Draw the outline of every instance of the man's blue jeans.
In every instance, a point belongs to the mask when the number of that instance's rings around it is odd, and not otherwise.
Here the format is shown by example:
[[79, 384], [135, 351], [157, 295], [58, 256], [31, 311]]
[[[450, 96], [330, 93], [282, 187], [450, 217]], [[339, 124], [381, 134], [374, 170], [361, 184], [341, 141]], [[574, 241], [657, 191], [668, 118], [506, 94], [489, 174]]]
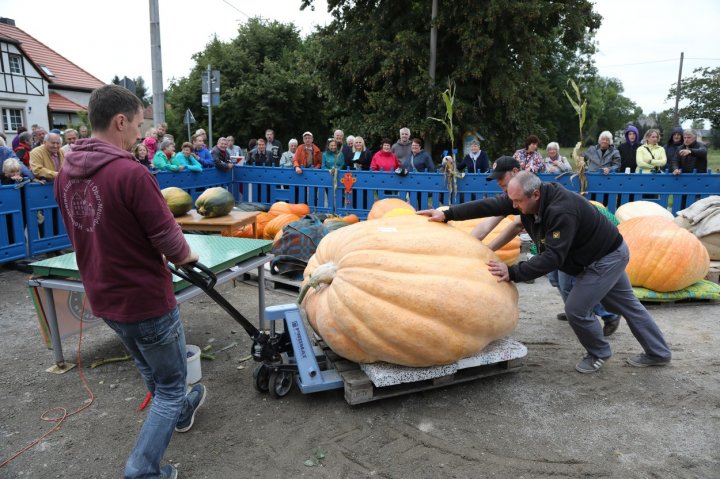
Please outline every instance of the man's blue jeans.
[[192, 407], [186, 399], [186, 371], [187, 367], [185, 335], [177, 306], [167, 314], [135, 323], [122, 323], [109, 320], [104, 320], [118, 335], [132, 356], [148, 390], [153, 394], [152, 404], [126, 465], [124, 478], [129, 479], [146, 479], [159, 477], [161, 462], [178, 421], [193, 413]]
[[[575, 277], [562, 272], [558, 270], [555, 270], [547, 275], [548, 279], [552, 286], [558, 288], [564, 303], [565, 303], [575, 283]], [[599, 303], [594, 306], [593, 310], [594, 314], [604, 319], [610, 319], [614, 318], [614, 314], [606, 310], [604, 306], [600, 303]]]

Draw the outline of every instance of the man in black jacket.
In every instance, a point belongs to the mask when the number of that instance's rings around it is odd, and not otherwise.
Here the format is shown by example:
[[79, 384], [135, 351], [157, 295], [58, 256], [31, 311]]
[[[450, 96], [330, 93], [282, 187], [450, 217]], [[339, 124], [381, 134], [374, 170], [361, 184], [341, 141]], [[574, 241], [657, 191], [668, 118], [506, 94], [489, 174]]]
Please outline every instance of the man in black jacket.
[[695, 132], [691, 129], [687, 129], [683, 131], [683, 145], [678, 149], [673, 157], [668, 159], [670, 161], [672, 173], [675, 175], [682, 173], [691, 173], [695, 170], [699, 173], [707, 173], [707, 146], [698, 141]]
[[445, 211], [427, 210], [419, 212], [434, 221], [463, 220], [480, 217], [519, 214], [524, 227], [538, 247], [538, 255], [527, 261], [509, 267], [501, 262], [489, 261], [489, 271], [501, 281], [519, 282], [537, 278], [557, 269], [576, 277], [576, 282], [565, 303], [565, 310], [570, 324], [587, 354], [576, 366], [577, 372], [590, 373], [598, 371], [612, 354], [609, 343], [603, 336], [602, 327], [593, 314], [592, 307], [600, 301], [609, 310], [625, 317], [632, 332], [645, 351], [626, 360], [635, 367], [662, 366], [670, 363], [671, 353], [658, 326], [634, 294], [625, 270], [629, 257], [629, 250], [617, 228], [592, 205], [579, 195], [569, 191], [557, 183], [544, 183], [531, 172], [520, 172], [508, 184], [507, 195], [456, 205]]

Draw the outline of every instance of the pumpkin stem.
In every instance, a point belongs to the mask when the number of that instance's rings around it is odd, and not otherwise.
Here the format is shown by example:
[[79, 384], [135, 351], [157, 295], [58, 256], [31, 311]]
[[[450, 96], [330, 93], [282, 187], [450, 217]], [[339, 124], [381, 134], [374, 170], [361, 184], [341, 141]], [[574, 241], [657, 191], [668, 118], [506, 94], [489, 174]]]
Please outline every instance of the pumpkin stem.
[[323, 284], [327, 285], [332, 283], [337, 271], [336, 265], [332, 262], [328, 262], [319, 266], [310, 276], [301, 289], [298, 297], [297, 304], [302, 304], [303, 301], [310, 287], [314, 288], [317, 290], [321, 288]]

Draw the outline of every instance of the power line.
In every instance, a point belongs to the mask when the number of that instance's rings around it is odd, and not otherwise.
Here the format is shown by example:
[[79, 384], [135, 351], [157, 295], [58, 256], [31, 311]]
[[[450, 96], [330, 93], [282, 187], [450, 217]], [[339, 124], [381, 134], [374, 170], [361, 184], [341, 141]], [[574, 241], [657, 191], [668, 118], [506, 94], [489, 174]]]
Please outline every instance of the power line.
[[250, 17], [250, 16], [226, 0], [222, 0], [223, 2], [243, 15], [249, 19]]
[[[617, 67], [634, 66], [652, 64], [672, 62], [677, 62], [677, 58], [671, 58], [673, 59], [653, 60], [655, 61], [638, 62], [621, 64], [609, 65], [597, 65], [598, 68], [610, 68]], [[720, 61], [720, 58], [710, 58], [692, 57], [688, 57], [684, 60], [690, 60], [713, 61]]]

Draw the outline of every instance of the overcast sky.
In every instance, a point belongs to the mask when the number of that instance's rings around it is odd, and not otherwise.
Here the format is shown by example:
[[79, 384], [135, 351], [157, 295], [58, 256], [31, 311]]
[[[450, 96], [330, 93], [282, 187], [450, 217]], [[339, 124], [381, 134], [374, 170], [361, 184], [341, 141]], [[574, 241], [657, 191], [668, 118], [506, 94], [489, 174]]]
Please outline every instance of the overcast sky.
[[[623, 83], [626, 95], [648, 113], [673, 107], [674, 101], [665, 101], [670, 85], [677, 81], [680, 52], [685, 52], [684, 77], [700, 66], [717, 67], [720, 63], [720, 50], [718, 36], [720, 29], [720, 3], [716, 0], [653, 0], [597, 0], [596, 9], [603, 17], [602, 26], [596, 38], [599, 50], [595, 60], [601, 75], [619, 78]], [[152, 77], [150, 55], [149, 0], [125, 0], [121, 2], [78, 0], [49, 1], [3, 0], [0, 15], [14, 19], [17, 26], [103, 81], [109, 82], [114, 76], [143, 77], [149, 87]], [[293, 22], [304, 35], [329, 22], [325, 0], [315, 0], [315, 11], [299, 11], [300, 0], [160, 0], [160, 24], [162, 44], [164, 86], [168, 87], [169, 79], [187, 76], [193, 65], [191, 55], [202, 50], [215, 34], [225, 42], [235, 37], [238, 25], [256, 15], [286, 23]]]

